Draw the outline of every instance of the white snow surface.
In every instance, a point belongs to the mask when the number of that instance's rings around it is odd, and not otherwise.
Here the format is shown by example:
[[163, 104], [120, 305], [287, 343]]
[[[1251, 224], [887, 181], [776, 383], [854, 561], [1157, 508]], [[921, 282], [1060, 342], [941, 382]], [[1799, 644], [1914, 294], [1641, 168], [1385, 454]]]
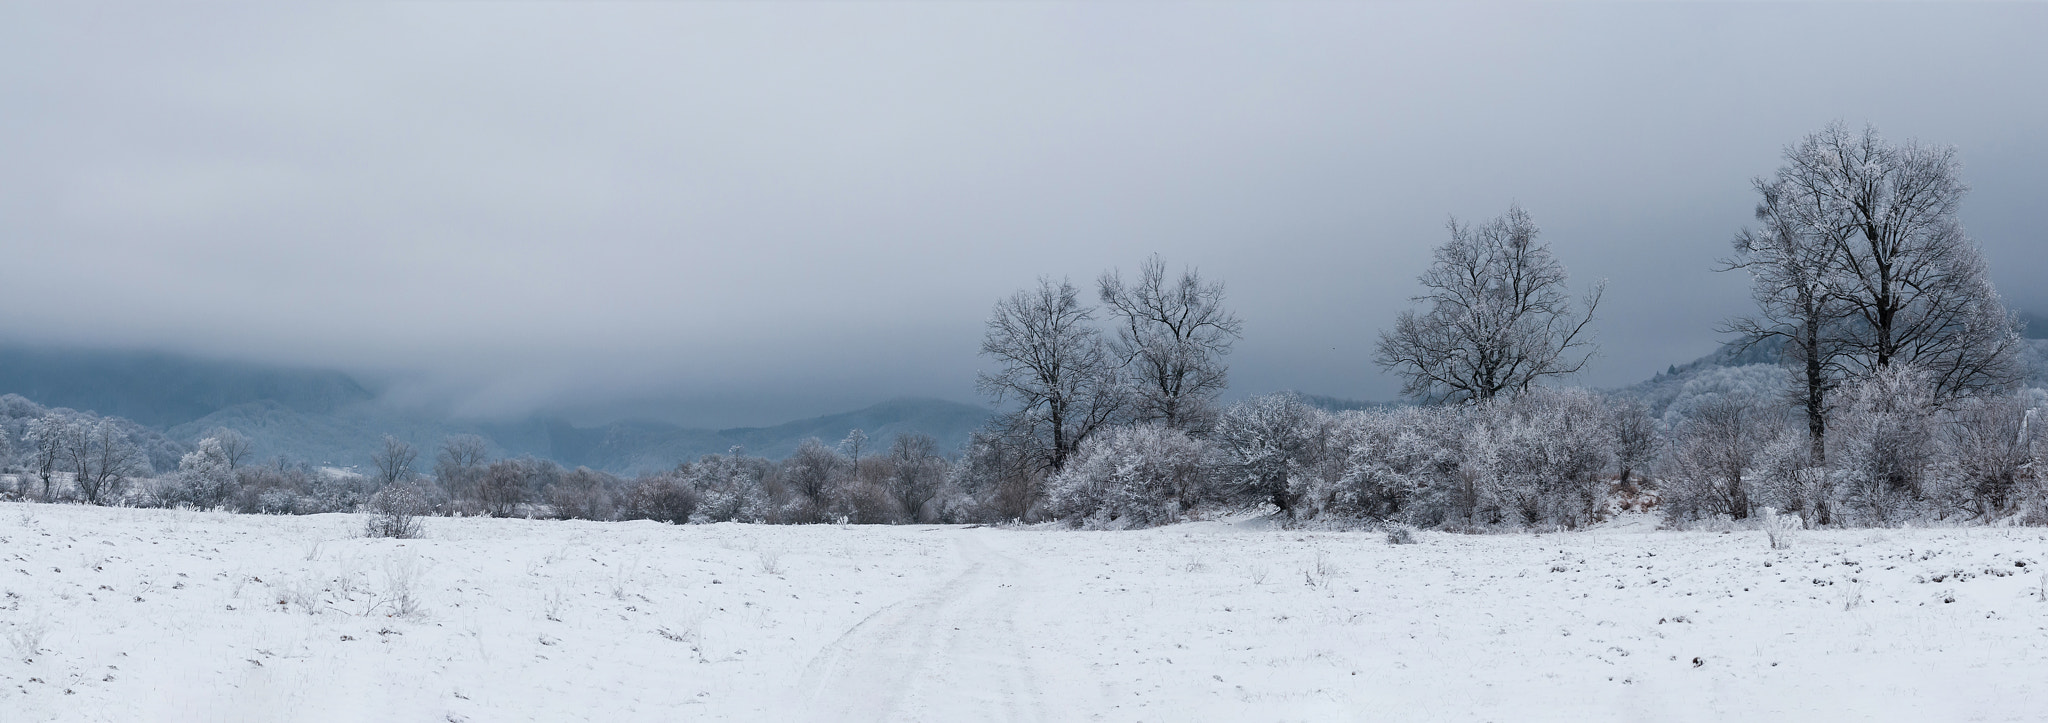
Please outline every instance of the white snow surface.
[[37, 504], [0, 504], [0, 720], [157, 721], [968, 721], [2042, 720], [2048, 713], [2048, 531], [2012, 527], [1796, 532], [1791, 549], [1770, 550], [1762, 532], [1674, 533], [1637, 523], [1586, 533], [1480, 536], [1418, 533], [1418, 544], [1391, 546], [1377, 533], [1284, 530], [1258, 522], [1208, 522], [1122, 533], [1033, 528], [779, 526], [426, 519], [426, 540], [364, 539], [358, 515], [279, 517]]

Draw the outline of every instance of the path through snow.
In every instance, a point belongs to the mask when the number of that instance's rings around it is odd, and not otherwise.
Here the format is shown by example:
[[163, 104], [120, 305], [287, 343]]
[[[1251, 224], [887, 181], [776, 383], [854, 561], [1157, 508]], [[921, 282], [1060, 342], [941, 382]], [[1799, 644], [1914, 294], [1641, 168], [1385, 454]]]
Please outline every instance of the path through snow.
[[945, 529], [962, 557], [960, 573], [933, 589], [872, 614], [827, 646], [807, 667], [803, 682], [808, 718], [817, 721], [949, 721], [972, 720], [1023, 722], [1044, 720], [1033, 661], [1016, 628], [1014, 613], [1033, 587], [1033, 569], [1013, 557], [993, 549], [985, 538]]

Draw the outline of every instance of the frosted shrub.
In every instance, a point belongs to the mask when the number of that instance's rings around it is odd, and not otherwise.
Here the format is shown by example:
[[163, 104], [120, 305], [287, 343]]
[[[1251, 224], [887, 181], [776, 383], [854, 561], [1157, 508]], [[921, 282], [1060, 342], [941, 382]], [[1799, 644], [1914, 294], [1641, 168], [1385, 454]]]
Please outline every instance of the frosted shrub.
[[1091, 523], [1131, 527], [1154, 526], [1178, 521], [1204, 498], [1208, 487], [1201, 444], [1179, 431], [1154, 424], [1117, 430], [1087, 441], [1065, 470], [1048, 480], [1048, 507], [1055, 516], [1075, 524]]
[[1341, 472], [1326, 508], [1374, 519], [1401, 520], [1424, 525], [1436, 525], [1453, 516], [1453, 494], [1460, 479], [1458, 473], [1467, 420], [1459, 409], [1448, 407], [1414, 407], [1349, 413], [1336, 417], [1333, 446], [1342, 450]]
[[1805, 429], [1783, 426], [1776, 437], [1764, 444], [1756, 459], [1753, 476], [1757, 501], [1781, 512], [1796, 515], [1806, 528], [1833, 524], [1834, 510], [1839, 504], [1834, 482], [1835, 476], [1827, 469], [1813, 463], [1810, 446]]
[[962, 511], [978, 521], [1002, 522], [1025, 519], [1041, 501], [1045, 475], [1034, 460], [1042, 456], [1032, 449], [1038, 441], [1028, 437], [976, 431], [973, 435], [961, 461], [955, 468], [953, 485], [969, 503]]
[[1415, 544], [1417, 541], [1411, 528], [1399, 525], [1388, 528], [1385, 538], [1388, 544], [1395, 545]]
[[1270, 504], [1291, 518], [1297, 515], [1299, 504], [1309, 497], [1314, 478], [1309, 472], [1322, 459], [1330, 416], [1288, 393], [1243, 400], [1231, 406], [1219, 419], [1214, 435], [1219, 463], [1217, 473], [1221, 489], [1230, 500], [1239, 504]]
[[757, 520], [769, 517], [773, 508], [760, 485], [770, 469], [768, 460], [747, 456], [737, 447], [729, 453], [705, 455], [699, 461], [685, 465], [678, 470], [678, 475], [696, 492], [698, 499], [697, 512], [711, 522]]
[[1949, 507], [1977, 520], [1989, 521], [2013, 515], [2033, 490], [2035, 438], [2039, 432], [2028, 425], [2027, 399], [2013, 394], [1967, 400], [1959, 404], [1946, 428], [1947, 453], [1939, 468], [1942, 485], [1941, 496]]
[[1749, 518], [1757, 503], [1750, 477], [1768, 446], [1780, 437], [1781, 426], [1774, 411], [1743, 397], [1729, 396], [1696, 406], [1679, 426], [1665, 474], [1662, 503], [1666, 515], [1673, 523], [1722, 515], [1737, 520]]
[[1867, 380], [1848, 389], [1840, 418], [1830, 427], [1830, 463], [1842, 473], [1844, 496], [1861, 524], [1890, 525], [1919, 513], [1919, 502], [1925, 498], [1927, 473], [1939, 450], [1932, 390], [1924, 374], [1901, 365], [1874, 371]]
[[1473, 523], [1536, 527], [1579, 528], [1596, 522], [1604, 505], [1606, 486], [1602, 477], [1611, 457], [1612, 440], [1606, 423], [1604, 403], [1594, 394], [1581, 390], [1532, 389], [1515, 399], [1490, 401], [1473, 412], [1477, 422], [1469, 430], [1465, 465], [1473, 491], [1468, 519]]
[[623, 516], [629, 519], [644, 519], [673, 524], [687, 524], [699, 505], [696, 491], [671, 475], [652, 475], [642, 477], [635, 481], [626, 494], [626, 502]]
[[781, 477], [789, 495], [782, 512], [783, 519], [797, 523], [823, 522], [828, 518], [829, 494], [837, 479], [850, 464], [847, 457], [826, 446], [816, 436], [804, 440], [783, 463]]
[[526, 498], [529, 473], [528, 465], [521, 460], [502, 460], [488, 465], [475, 475], [473, 488], [478, 506], [484, 514], [494, 517], [511, 517]]
[[581, 467], [563, 476], [560, 480], [546, 486], [543, 491], [543, 496], [555, 517], [565, 519], [610, 520], [617, 518], [619, 505], [614, 491], [622, 484], [617, 478], [609, 474]]

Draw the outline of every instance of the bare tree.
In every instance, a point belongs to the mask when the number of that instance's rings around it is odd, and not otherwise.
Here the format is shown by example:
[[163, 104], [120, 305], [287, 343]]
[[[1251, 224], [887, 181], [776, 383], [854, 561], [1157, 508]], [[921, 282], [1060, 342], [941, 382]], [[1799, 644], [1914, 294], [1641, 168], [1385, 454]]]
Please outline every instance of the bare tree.
[[1619, 471], [1619, 482], [1625, 485], [1630, 483], [1634, 473], [1647, 468], [1657, 452], [1658, 438], [1655, 421], [1649, 415], [1647, 406], [1638, 399], [1628, 399], [1615, 404], [1611, 416], [1615, 445], [1614, 457]]
[[1099, 330], [1091, 325], [1093, 310], [1082, 305], [1071, 282], [1041, 278], [1037, 289], [1020, 291], [995, 305], [980, 352], [999, 363], [999, 370], [979, 374], [979, 387], [999, 405], [1014, 400], [1019, 407], [995, 420], [995, 430], [1010, 436], [1043, 437], [1045, 441], [1040, 466], [1049, 471], [1061, 469], [1083, 440], [1112, 423], [1126, 405], [1116, 363]]
[[493, 517], [510, 517], [527, 498], [528, 480], [532, 470], [519, 460], [503, 460], [489, 464], [479, 475], [476, 486], [477, 500], [484, 513]]
[[90, 417], [68, 419], [60, 432], [66, 464], [72, 475], [74, 487], [84, 484], [90, 473], [90, 469], [94, 459], [92, 445], [94, 423]]
[[1673, 468], [1667, 475], [1665, 505], [1669, 514], [1681, 517], [1724, 513], [1737, 520], [1747, 518], [1752, 512], [1754, 495], [1746, 476], [1753, 469], [1776, 431], [1770, 414], [1747, 399], [1733, 396], [1718, 398], [1696, 409], [1679, 431], [1673, 453]]
[[32, 446], [30, 461], [30, 467], [41, 483], [41, 497], [45, 500], [51, 499], [53, 476], [64, 468], [68, 448], [70, 421], [57, 413], [47, 413], [29, 423], [25, 436]]
[[445, 490], [453, 496], [475, 495], [481, 471], [488, 459], [489, 442], [482, 437], [474, 434], [456, 434], [446, 438], [438, 454], [435, 466], [435, 475]]
[[925, 506], [938, 495], [947, 472], [945, 460], [938, 455], [936, 439], [926, 434], [899, 434], [892, 443], [889, 456], [894, 471], [888, 482], [888, 489], [908, 520], [915, 522], [919, 521]]
[[113, 420], [103, 419], [95, 423], [78, 423], [78, 445], [74, 452], [78, 457], [78, 476], [74, 482], [87, 503], [99, 505], [105, 504], [119, 496], [122, 488], [131, 477], [148, 472], [146, 460]]
[[789, 490], [798, 496], [797, 522], [817, 522], [823, 520], [823, 513], [829, 504], [829, 492], [834, 479], [834, 472], [845, 465], [846, 458], [826, 446], [818, 439], [814, 437], [805, 439], [784, 463], [782, 480]]
[[1826, 247], [1812, 258], [1830, 301], [1841, 304], [1842, 329], [1832, 336], [1849, 371], [1859, 378], [1901, 362], [1926, 375], [1936, 403], [2005, 388], [2020, 379], [2018, 322], [2004, 307], [1989, 279], [1979, 248], [1964, 235], [1956, 211], [1966, 191], [1953, 146], [1887, 143], [1872, 126], [1855, 133], [1838, 121], [1789, 148], [1765, 201], [1806, 241]]
[[1980, 520], [1991, 521], [2012, 513], [2020, 507], [2028, 478], [2032, 473], [2034, 432], [2028, 425], [2029, 411], [2026, 398], [2015, 395], [1997, 395], [1973, 399], [1961, 404], [1947, 426], [1947, 472], [1957, 485], [1953, 501]]
[[1375, 361], [1404, 377], [1404, 394], [1432, 402], [1482, 402], [1504, 393], [1516, 395], [1544, 377], [1576, 373], [1594, 353], [1587, 329], [1605, 286], [1597, 283], [1584, 299], [1584, 314], [1577, 313], [1566, 291], [1567, 273], [1546, 246], [1537, 242], [1538, 229], [1525, 211], [1514, 205], [1504, 215], [1476, 228], [1452, 220], [1448, 225], [1452, 240], [1435, 249], [1433, 265], [1419, 278], [1426, 291], [1412, 300], [1430, 305], [1422, 314], [1403, 310], [1392, 330], [1381, 332]]
[[399, 482], [409, 480], [415, 472], [413, 467], [418, 457], [417, 450], [411, 445], [390, 435], [384, 435], [382, 442], [382, 448], [372, 456], [372, 462], [377, 471], [380, 488]]
[[207, 435], [218, 443], [220, 452], [230, 471], [237, 469], [242, 461], [249, 458], [252, 453], [253, 442], [249, 437], [235, 430], [223, 427], [216, 427]]
[[1195, 269], [1184, 270], [1177, 279], [1169, 279], [1164, 261], [1156, 254], [1147, 259], [1132, 282], [1127, 283], [1117, 271], [1106, 272], [1099, 280], [1099, 296], [1114, 318], [1117, 334], [1111, 347], [1133, 385], [1133, 416], [1139, 421], [1157, 421], [1170, 428], [1200, 431], [1210, 424], [1214, 413], [1213, 398], [1227, 387], [1227, 368], [1222, 359], [1241, 336], [1242, 321], [1223, 306], [1224, 284], [1204, 281]]

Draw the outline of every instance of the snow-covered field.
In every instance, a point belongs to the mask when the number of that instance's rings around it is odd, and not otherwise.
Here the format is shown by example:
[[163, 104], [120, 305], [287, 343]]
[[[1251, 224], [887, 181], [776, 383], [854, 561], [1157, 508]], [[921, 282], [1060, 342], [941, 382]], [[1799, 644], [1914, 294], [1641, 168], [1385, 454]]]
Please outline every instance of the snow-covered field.
[[1196, 523], [1140, 532], [934, 527], [790, 527], [429, 518], [425, 540], [362, 539], [356, 516], [263, 517], [196, 512], [1, 504], [0, 720], [225, 721], [788, 720], [2040, 720], [2048, 717], [2048, 533], [2033, 528], [1798, 532], [1790, 550], [1770, 550], [1761, 533], [1656, 533], [1639, 523], [1591, 533], [1478, 537], [1420, 533], [1418, 545], [1388, 546], [1380, 534], [1277, 530], [1253, 521]]

